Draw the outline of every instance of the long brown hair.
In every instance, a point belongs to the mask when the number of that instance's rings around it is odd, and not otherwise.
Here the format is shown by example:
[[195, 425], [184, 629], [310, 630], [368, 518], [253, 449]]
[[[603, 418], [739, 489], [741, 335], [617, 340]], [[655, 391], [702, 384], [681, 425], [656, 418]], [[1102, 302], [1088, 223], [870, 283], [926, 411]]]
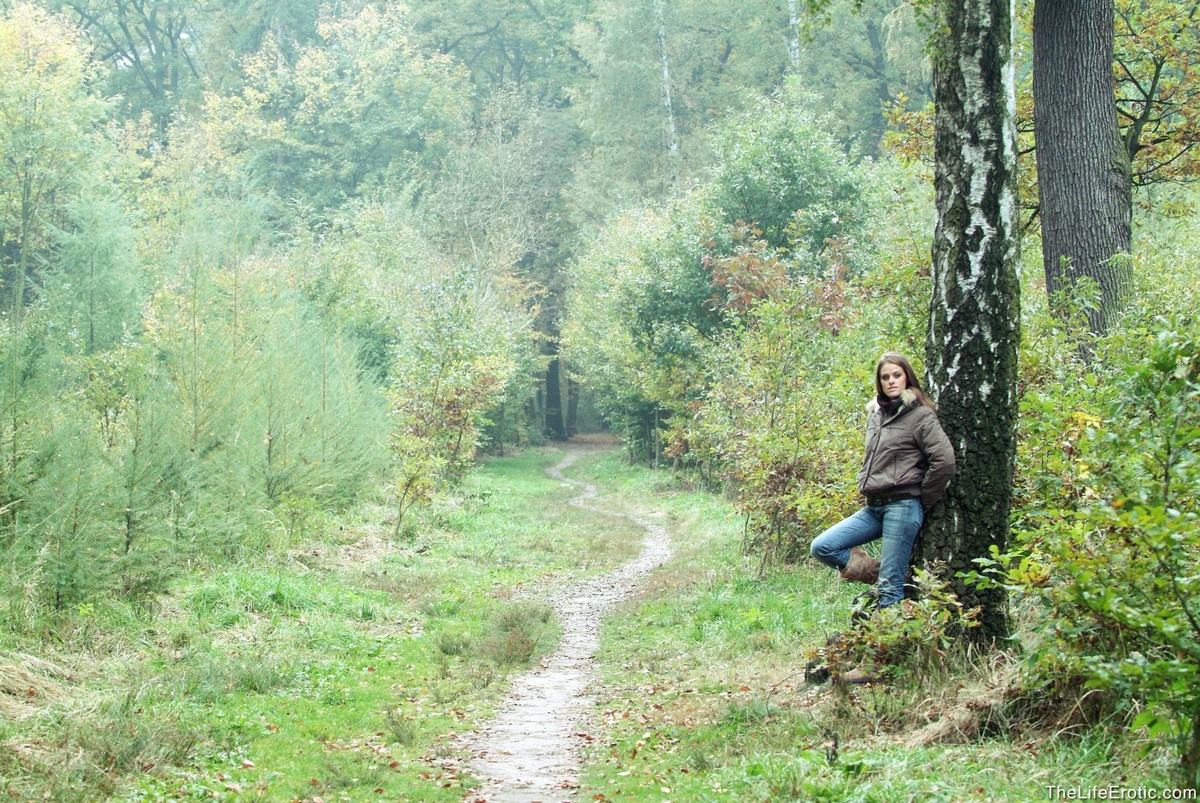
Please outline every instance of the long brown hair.
[[883, 364], [893, 364], [902, 368], [906, 377], [906, 387], [913, 392], [918, 403], [929, 407], [936, 412], [936, 406], [922, 388], [910, 361], [903, 355], [897, 352], [885, 352], [878, 360], [875, 371], [875, 385], [877, 396], [885, 396], [880, 376]]

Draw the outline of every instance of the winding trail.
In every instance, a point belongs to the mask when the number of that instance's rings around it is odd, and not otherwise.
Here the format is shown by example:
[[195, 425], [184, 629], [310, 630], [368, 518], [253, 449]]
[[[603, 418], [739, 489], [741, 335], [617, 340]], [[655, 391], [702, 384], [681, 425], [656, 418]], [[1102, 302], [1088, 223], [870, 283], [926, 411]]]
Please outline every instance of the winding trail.
[[467, 799], [479, 803], [528, 803], [570, 800], [578, 786], [579, 758], [584, 739], [580, 726], [593, 704], [589, 692], [596, 675], [596, 655], [602, 618], [612, 607], [631, 596], [642, 579], [671, 556], [669, 533], [662, 525], [595, 505], [596, 487], [567, 477], [563, 474], [584, 452], [576, 448], [546, 472], [550, 477], [580, 488], [582, 493], [568, 503], [587, 510], [632, 521], [645, 531], [641, 556], [605, 574], [551, 593], [547, 598], [560, 620], [563, 635], [556, 651], [534, 669], [516, 678], [496, 717], [468, 742], [472, 757], [468, 768], [485, 783]]

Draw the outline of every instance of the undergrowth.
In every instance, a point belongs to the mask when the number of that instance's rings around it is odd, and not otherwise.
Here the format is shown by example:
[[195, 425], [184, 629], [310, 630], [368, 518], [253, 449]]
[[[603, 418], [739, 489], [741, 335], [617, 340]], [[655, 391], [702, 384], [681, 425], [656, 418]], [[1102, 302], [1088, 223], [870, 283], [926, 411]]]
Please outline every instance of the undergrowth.
[[[677, 556], [652, 578], [642, 597], [611, 618], [601, 649], [606, 695], [599, 701], [584, 791], [593, 800], [1020, 801], [1048, 798], [1048, 787], [1173, 788], [1175, 755], [1168, 745], [1129, 730], [1124, 719], [1108, 717], [1092, 691], [1026, 688], [1016, 650], [974, 651], [954, 635], [971, 617], [935, 589], [923, 600], [896, 611], [897, 622], [850, 626], [856, 591], [825, 568], [807, 562], [760, 574], [758, 561], [744, 555], [740, 523], [721, 499], [687, 490], [686, 482], [628, 467], [613, 456], [592, 465], [597, 482], [614, 490], [607, 503], [669, 510]], [[846, 665], [874, 657], [892, 670], [876, 684], [856, 686], [812, 682], [805, 666], [830, 643], [847, 641]], [[1038, 624], [1018, 611], [1013, 620], [1018, 629]]]
[[164, 596], [133, 603], [114, 599], [30, 619], [0, 634], [0, 791], [17, 800], [353, 800], [458, 801], [474, 781], [457, 769], [463, 754], [456, 735], [486, 719], [506, 690], [508, 678], [554, 648], [559, 631], [552, 608], [537, 600], [542, 585], [573, 574], [602, 571], [634, 555], [641, 533], [558, 502], [578, 492], [545, 476], [545, 468], [563, 456], [558, 450], [540, 450], [488, 462], [466, 479], [455, 495], [425, 509], [412, 536], [393, 541], [387, 509], [366, 507], [352, 520], [307, 515], [305, 526], [263, 558], [179, 577]]
[[[425, 524], [399, 543], [366, 511], [360, 520], [333, 522], [265, 559], [181, 579], [153, 604], [112, 602], [57, 614], [0, 636], [0, 775], [5, 793], [16, 799], [107, 800], [459, 800], [477, 781], [463, 773], [460, 735], [484, 722], [504, 693], [508, 677], [553, 649], [558, 623], [538, 593], [551, 579], [606, 569], [635, 555], [642, 533], [559, 503], [577, 492], [541, 473], [561, 453], [540, 451], [489, 463], [467, 480], [459, 495], [426, 512]], [[672, 535], [675, 557], [644, 580], [636, 597], [610, 615], [603, 632], [595, 714], [580, 730], [589, 742], [579, 799], [678, 801], [736, 800], [941, 801], [1046, 799], [1049, 788], [1171, 788], [1177, 757], [1170, 744], [1129, 728], [1099, 690], [1028, 685], [1016, 650], [970, 651], [953, 635], [966, 613], [931, 588], [927, 601], [897, 611], [900, 622], [850, 628], [856, 590], [822, 567], [801, 563], [762, 573], [759, 559], [744, 554], [741, 523], [728, 503], [673, 473], [630, 467], [620, 454], [587, 457], [571, 469], [601, 489], [594, 506], [658, 518]], [[814, 683], [807, 665], [822, 648], [850, 634], [847, 664], [884, 651], [894, 672], [873, 685]], [[1019, 638], [1039, 626], [1037, 609], [1021, 604], [1012, 617]]]

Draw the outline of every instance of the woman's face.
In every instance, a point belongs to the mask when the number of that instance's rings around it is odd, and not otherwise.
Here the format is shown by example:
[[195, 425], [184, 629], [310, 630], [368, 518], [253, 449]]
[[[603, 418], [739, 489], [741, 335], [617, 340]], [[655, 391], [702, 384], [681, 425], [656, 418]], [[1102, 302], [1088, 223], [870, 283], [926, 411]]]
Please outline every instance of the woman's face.
[[885, 362], [879, 368], [879, 382], [886, 396], [891, 399], [898, 398], [907, 386], [906, 374], [901, 366]]

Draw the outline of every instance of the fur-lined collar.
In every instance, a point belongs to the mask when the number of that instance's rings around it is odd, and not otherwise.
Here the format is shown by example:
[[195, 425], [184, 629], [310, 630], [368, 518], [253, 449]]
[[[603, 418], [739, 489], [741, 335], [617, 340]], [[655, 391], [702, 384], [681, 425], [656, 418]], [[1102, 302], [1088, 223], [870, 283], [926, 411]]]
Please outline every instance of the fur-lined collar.
[[[901, 410], [908, 409], [917, 406], [918, 403], [916, 393], [910, 388], [905, 388], [901, 394], [902, 405]], [[866, 407], [868, 414], [872, 414], [879, 409], [879, 404], [876, 397], [872, 397], [867, 404]]]

